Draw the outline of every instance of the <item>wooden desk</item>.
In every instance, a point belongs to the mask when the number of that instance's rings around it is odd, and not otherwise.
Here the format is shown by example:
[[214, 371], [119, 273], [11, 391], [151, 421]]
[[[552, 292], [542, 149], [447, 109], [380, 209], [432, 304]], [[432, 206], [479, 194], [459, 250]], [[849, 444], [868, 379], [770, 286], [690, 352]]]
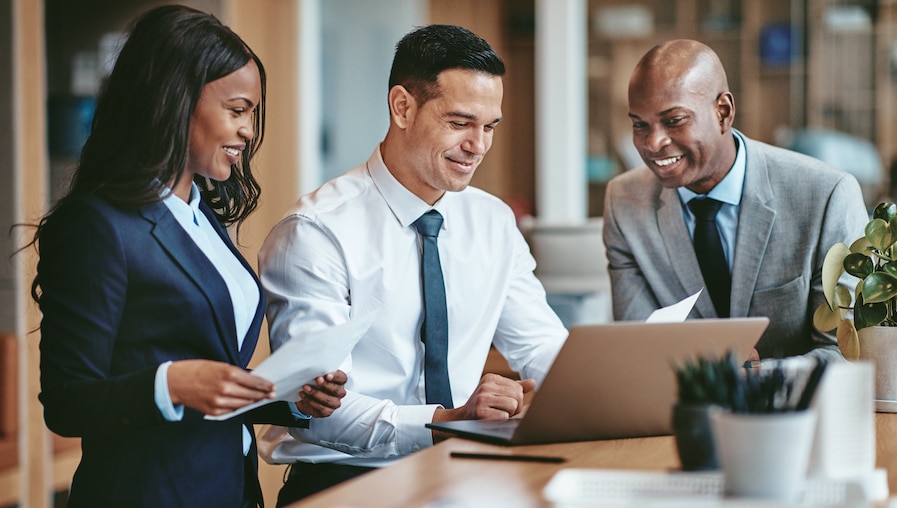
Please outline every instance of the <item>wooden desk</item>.
[[[549, 506], [542, 498], [541, 491], [554, 474], [562, 468], [576, 467], [645, 470], [677, 469], [680, 465], [672, 436], [531, 446], [503, 447], [454, 438], [409, 456], [386, 468], [362, 476], [317, 494], [291, 506], [295, 508], [324, 507], [328, 508], [458, 506], [472, 507], [511, 506], [523, 508]], [[888, 469], [889, 492], [897, 496], [897, 414], [878, 413], [876, 417], [877, 467]], [[451, 451], [514, 453], [564, 457], [568, 460], [561, 464], [534, 463], [450, 458]]]

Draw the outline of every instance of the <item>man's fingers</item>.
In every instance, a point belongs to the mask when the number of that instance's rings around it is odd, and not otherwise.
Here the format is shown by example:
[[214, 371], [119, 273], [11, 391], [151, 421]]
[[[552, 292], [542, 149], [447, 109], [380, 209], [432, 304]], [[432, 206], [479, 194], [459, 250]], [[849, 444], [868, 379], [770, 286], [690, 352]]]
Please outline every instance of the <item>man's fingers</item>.
[[512, 415], [512, 413], [501, 409], [487, 407], [479, 408], [477, 415], [477, 419], [490, 420], [505, 420], [509, 419]]
[[523, 393], [527, 393], [535, 389], [536, 385], [535, 379], [530, 378], [518, 381], [518, 382], [523, 389]]
[[475, 395], [472, 406], [474, 419], [506, 419], [518, 413], [522, 407], [522, 398], [515, 386], [515, 390], [487, 391], [483, 391]]
[[303, 386], [299, 393], [300, 399], [297, 403], [297, 407], [305, 414], [315, 417], [326, 417], [331, 415], [335, 409], [340, 407], [342, 398], [346, 395], [345, 384], [348, 379], [344, 372], [338, 370], [315, 378], [315, 385], [308, 384]]
[[308, 393], [319, 392], [329, 394], [329, 395], [340, 396], [341, 393], [345, 391], [343, 385], [327, 383], [323, 383], [316, 386], [308, 385], [303, 386], [303, 392]]
[[487, 374], [481, 380], [480, 384], [471, 399], [473, 413], [472, 417], [478, 419], [501, 419], [508, 418], [519, 413], [523, 406], [523, 397], [526, 392], [532, 391], [535, 387], [535, 380], [529, 379], [520, 381], [493, 374]]
[[316, 400], [308, 397], [303, 394], [302, 399], [297, 403], [297, 407], [302, 413], [317, 418], [330, 416], [339, 405], [338, 401], [332, 406], [327, 404], [323, 404]]
[[341, 398], [345, 396], [346, 392], [344, 384], [340, 383], [336, 383], [322, 382], [319, 377], [316, 386], [312, 385], [304, 385], [302, 389], [303, 393], [311, 393], [316, 391], [328, 394], [335, 397]]
[[753, 348], [747, 359], [747, 361], [760, 361], [761, 359], [758, 350], [755, 348]]
[[311, 389], [313, 390], [303, 390], [300, 394], [300, 398], [311, 403], [314, 403], [320, 406], [334, 409], [339, 407], [341, 398], [336, 396], [329, 395], [321, 391]]
[[325, 381], [328, 382], [342, 385], [348, 381], [348, 377], [346, 373], [340, 370], [336, 370], [338, 371], [331, 372], [325, 375]]

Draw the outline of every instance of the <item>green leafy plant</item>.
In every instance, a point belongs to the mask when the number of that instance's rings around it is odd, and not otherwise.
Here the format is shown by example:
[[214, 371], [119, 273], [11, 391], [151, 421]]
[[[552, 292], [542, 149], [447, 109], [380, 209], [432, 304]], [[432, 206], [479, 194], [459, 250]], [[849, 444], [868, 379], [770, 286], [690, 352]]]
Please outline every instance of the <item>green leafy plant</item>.
[[731, 352], [721, 359], [712, 359], [701, 357], [686, 361], [674, 368], [678, 386], [679, 403], [696, 405], [709, 404], [731, 407], [730, 388], [737, 374], [739, 368]]
[[[824, 260], [822, 279], [825, 301], [816, 309], [813, 319], [814, 326], [821, 331], [830, 331], [837, 328], [836, 334], [839, 347], [845, 358], [856, 359], [859, 355], [859, 346], [857, 330], [872, 326], [897, 326], [895, 311], [897, 304], [897, 232], [897, 203], [883, 202], [874, 209], [872, 217], [865, 227], [864, 235], [848, 246], [843, 243], [837, 243], [830, 248]], [[853, 296], [848, 288], [838, 285], [839, 279], [845, 272], [859, 279]], [[848, 316], [852, 310], [853, 320]]]

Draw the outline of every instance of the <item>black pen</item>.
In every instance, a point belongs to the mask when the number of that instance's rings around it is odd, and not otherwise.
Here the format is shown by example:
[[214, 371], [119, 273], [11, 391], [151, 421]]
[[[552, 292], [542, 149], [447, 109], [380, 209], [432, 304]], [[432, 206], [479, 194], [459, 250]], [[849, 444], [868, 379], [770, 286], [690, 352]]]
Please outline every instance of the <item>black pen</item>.
[[482, 459], [489, 460], [498, 460], [521, 461], [532, 462], [555, 463], [561, 463], [566, 460], [561, 457], [526, 455], [496, 454], [473, 453], [461, 452], [451, 452], [450, 455], [453, 458]]
[[825, 370], [827, 366], [827, 362], [822, 360], [817, 360], [817, 363], [811, 372], [804, 388], [804, 390], [795, 408], [797, 410], [804, 410], [808, 409], [811, 403]]

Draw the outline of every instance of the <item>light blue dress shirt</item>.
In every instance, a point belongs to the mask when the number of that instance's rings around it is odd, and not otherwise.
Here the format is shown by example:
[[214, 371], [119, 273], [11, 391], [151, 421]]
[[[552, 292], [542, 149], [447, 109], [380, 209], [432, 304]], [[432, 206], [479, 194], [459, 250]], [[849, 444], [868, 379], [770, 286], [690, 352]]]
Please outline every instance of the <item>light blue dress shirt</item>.
[[[173, 194], [167, 187], [163, 192], [164, 202], [176, 220], [215, 267], [225, 282], [231, 297], [237, 334], [235, 338], [239, 350], [242, 348], [244, 338], [250, 327], [259, 303], [260, 293], [255, 281], [238, 259], [231, 251], [199, 208], [200, 196], [198, 186], [192, 184], [189, 204]], [[169, 421], [180, 421], [183, 417], [183, 405], [176, 406], [172, 403], [167, 381], [167, 371], [172, 361], [162, 363], [157, 370], [155, 381], [155, 401], [165, 419]], [[251, 444], [251, 436], [248, 429], [243, 425], [243, 454], [247, 454]]]
[[746, 158], [743, 139], [740, 133], [733, 129], [733, 134], [737, 147], [737, 155], [732, 167], [725, 177], [706, 195], [699, 195], [684, 187], [677, 188], [685, 221], [690, 235], [693, 239], [695, 224], [695, 218], [687, 204], [693, 197], [710, 197], [723, 203], [717, 215], [717, 225], [723, 245], [723, 249], [730, 273], [733, 267], [736, 237], [738, 226], [738, 217], [744, 184], [746, 165]]

